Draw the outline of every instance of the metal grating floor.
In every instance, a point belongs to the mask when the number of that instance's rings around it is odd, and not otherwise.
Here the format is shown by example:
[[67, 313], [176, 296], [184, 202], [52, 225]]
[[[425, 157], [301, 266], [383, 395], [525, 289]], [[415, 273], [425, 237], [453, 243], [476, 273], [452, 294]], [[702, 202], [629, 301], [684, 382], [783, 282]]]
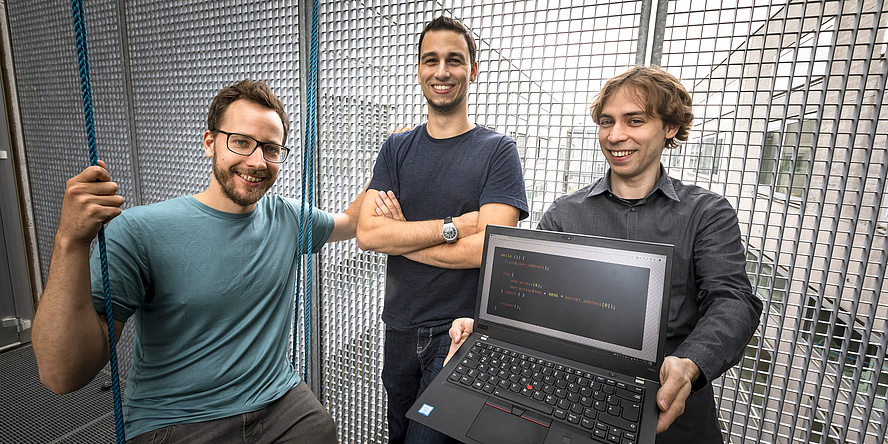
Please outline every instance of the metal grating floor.
[[[110, 387], [110, 371], [107, 366], [85, 387], [71, 394], [61, 395], [54, 394], [40, 383], [35, 357], [31, 346], [27, 345], [0, 353], [0, 444], [89, 443], [116, 443], [113, 415], [113, 396]], [[129, 332], [125, 328], [118, 346], [119, 366], [127, 370], [132, 357], [132, 339], [124, 340]], [[126, 371], [121, 369], [121, 391], [124, 387]], [[102, 388], [107, 382], [109, 389]]]

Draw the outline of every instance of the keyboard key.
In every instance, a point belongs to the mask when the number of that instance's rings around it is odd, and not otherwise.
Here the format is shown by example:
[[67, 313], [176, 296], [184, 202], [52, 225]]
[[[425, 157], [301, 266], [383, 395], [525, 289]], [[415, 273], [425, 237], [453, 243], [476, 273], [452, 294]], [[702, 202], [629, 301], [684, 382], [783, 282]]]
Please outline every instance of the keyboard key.
[[616, 417], [608, 414], [605, 412], [599, 413], [599, 421], [600, 421], [614, 427], [628, 431], [633, 432], [637, 432], [638, 426], [637, 424], [626, 420], [620, 417]]
[[595, 410], [597, 410], [601, 412], [603, 412], [606, 410], [607, 406], [603, 401], [595, 401], [592, 406]]
[[638, 403], [642, 402], [643, 398], [643, 394], [630, 391], [626, 390], [616, 389], [615, 395], [633, 402], [638, 402]]
[[639, 418], [639, 416], [641, 405], [637, 403], [631, 403], [627, 404], [624, 404], [623, 408], [622, 417], [627, 420], [637, 422]]

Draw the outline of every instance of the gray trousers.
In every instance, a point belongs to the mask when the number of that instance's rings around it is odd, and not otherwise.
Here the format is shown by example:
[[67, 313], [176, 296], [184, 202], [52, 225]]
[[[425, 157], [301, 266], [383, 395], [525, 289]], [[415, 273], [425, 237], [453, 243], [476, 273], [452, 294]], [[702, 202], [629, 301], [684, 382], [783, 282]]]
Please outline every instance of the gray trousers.
[[210, 421], [173, 425], [138, 435], [127, 441], [128, 444], [152, 444], [196, 443], [241, 444], [285, 443], [304, 444], [337, 444], [336, 427], [332, 419], [304, 382], [300, 382], [297, 386], [276, 401], [264, 408], [256, 411]]

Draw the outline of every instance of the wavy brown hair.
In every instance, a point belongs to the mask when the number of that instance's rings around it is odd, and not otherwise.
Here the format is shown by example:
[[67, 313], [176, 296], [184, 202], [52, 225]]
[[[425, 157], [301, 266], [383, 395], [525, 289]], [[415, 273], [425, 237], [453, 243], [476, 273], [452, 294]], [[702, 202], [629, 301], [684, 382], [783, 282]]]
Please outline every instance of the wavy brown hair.
[[661, 119], [665, 125], [674, 125], [678, 127], [678, 131], [674, 137], [666, 140], [666, 148], [673, 148], [679, 145], [679, 141], [686, 141], [694, 118], [691, 97], [679, 80], [661, 68], [653, 65], [648, 67], [637, 66], [607, 81], [590, 107], [593, 121], [599, 123], [602, 110], [605, 103], [619, 91], [625, 89], [626, 93], [636, 98], [648, 115]]

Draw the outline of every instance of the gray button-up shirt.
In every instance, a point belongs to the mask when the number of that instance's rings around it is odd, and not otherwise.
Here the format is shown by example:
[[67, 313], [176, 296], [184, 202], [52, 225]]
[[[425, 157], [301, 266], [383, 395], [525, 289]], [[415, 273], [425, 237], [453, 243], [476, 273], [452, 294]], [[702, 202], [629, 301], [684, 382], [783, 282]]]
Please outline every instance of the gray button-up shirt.
[[661, 165], [661, 176], [654, 188], [646, 197], [637, 201], [628, 201], [615, 196], [611, 191], [608, 178], [610, 173], [590, 185], [555, 200], [540, 220], [539, 229], [671, 244], [675, 246], [670, 296], [666, 355], [691, 358], [703, 373], [693, 386], [697, 390], [741, 360], [745, 347], [757, 328], [763, 304], [753, 292], [745, 270], [746, 258], [741, 239], [736, 212], [723, 196], [669, 177]]

